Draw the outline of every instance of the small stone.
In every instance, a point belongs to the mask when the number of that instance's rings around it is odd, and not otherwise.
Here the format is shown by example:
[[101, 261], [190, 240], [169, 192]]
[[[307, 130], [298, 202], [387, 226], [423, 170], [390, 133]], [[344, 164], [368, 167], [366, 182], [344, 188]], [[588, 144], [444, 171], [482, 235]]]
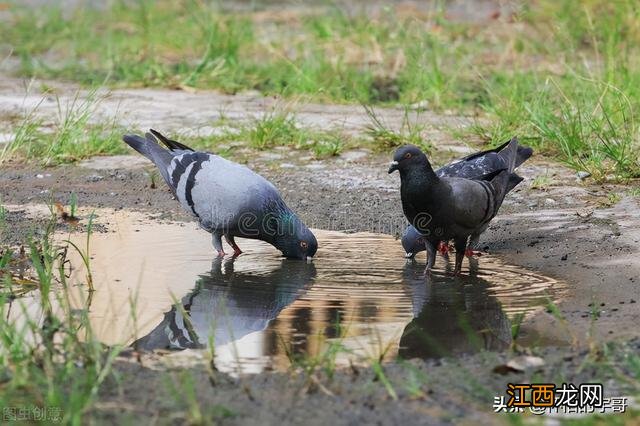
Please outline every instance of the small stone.
[[37, 173], [36, 178], [41, 179], [45, 178], [44, 177], [44, 175], [42, 174], [38, 174]]
[[576, 173], [578, 180], [583, 180], [591, 176], [592, 175], [588, 172], [584, 171], [580, 171]]
[[541, 367], [545, 365], [545, 362], [542, 358], [533, 356], [522, 355], [515, 358], [511, 360], [506, 363], [507, 366], [515, 370], [521, 371], [525, 371]]
[[427, 100], [423, 100], [418, 102], [417, 102], [410, 105], [410, 108], [416, 110], [424, 110], [429, 108], [429, 101]]
[[104, 178], [103, 176], [96, 174], [91, 174], [93, 175], [87, 176], [86, 180], [89, 182], [97, 182], [103, 180]]
[[584, 218], [591, 216], [593, 214], [594, 210], [590, 208], [583, 208], [576, 211], [576, 215], [577, 215]]

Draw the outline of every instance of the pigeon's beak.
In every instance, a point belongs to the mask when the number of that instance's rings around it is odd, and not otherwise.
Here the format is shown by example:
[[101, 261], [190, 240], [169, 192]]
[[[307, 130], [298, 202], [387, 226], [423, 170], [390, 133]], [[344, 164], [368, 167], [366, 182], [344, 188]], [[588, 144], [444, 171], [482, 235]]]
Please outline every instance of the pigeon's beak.
[[398, 170], [398, 162], [396, 161], [392, 161], [390, 164], [388, 171], [389, 174], [393, 173], [394, 171]]
[[405, 254], [405, 258], [409, 259], [413, 258], [414, 254], [415, 253], [409, 252], [408, 252]]
[[305, 260], [306, 260], [307, 263], [312, 263], [313, 259], [313, 256], [306, 256]]

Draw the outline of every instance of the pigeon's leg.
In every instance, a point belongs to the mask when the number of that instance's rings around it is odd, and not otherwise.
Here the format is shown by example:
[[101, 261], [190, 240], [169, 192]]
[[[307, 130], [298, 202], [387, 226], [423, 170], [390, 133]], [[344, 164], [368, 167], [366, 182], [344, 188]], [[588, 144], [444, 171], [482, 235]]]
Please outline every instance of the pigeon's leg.
[[442, 256], [448, 256], [449, 249], [448, 242], [449, 241], [439, 241], [437, 250], [439, 251]]
[[434, 265], [436, 256], [436, 252], [435, 245], [431, 242], [427, 240], [425, 240], [425, 246], [427, 253], [427, 263], [426, 267], [425, 272], [430, 272], [432, 269]]
[[212, 233], [212, 241], [214, 248], [218, 253], [218, 255], [222, 257], [226, 255], [223, 249], [222, 242], [222, 235], [216, 232]]
[[467, 238], [465, 237], [463, 238], [459, 238], [454, 241], [455, 245], [456, 255], [454, 271], [454, 275], [458, 275], [461, 271], [462, 262], [464, 257], [467, 245]]
[[228, 244], [234, 249], [234, 253], [233, 256], [238, 256], [243, 253], [242, 252], [242, 251], [236, 243], [233, 236], [226, 234], [225, 235], [225, 239]]
[[471, 257], [468, 259], [469, 263], [469, 275], [472, 276], [477, 276], [479, 265], [478, 258], [475, 257]]
[[479, 245], [479, 238], [480, 234], [475, 234], [471, 235], [470, 240], [468, 246], [465, 251], [465, 256], [469, 257], [476, 256], [480, 256], [483, 254], [479, 251], [476, 251]]

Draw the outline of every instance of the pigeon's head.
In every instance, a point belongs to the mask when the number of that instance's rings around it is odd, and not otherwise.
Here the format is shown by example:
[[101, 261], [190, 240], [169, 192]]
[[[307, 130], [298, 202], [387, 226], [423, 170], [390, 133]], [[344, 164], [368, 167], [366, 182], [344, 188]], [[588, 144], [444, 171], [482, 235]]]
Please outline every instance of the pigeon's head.
[[388, 173], [391, 173], [397, 170], [401, 172], [415, 166], [425, 167], [423, 165], [429, 164], [426, 156], [416, 145], [405, 145], [400, 147], [395, 151], [394, 156], [389, 168]]
[[417, 253], [425, 250], [425, 241], [423, 236], [412, 226], [408, 226], [401, 240], [404, 249], [406, 254], [405, 257], [409, 259], [413, 258]]
[[298, 219], [294, 216], [290, 226], [287, 227], [285, 233], [273, 244], [282, 252], [285, 257], [306, 260], [311, 260], [315, 254], [318, 246], [317, 241], [313, 233]]

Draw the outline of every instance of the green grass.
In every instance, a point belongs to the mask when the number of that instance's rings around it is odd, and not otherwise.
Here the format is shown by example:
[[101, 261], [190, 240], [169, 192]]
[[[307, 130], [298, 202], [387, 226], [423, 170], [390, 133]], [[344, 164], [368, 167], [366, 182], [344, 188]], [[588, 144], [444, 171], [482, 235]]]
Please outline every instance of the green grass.
[[365, 131], [371, 140], [373, 146], [376, 150], [384, 152], [390, 151], [402, 145], [409, 144], [417, 145], [428, 153], [433, 147], [424, 139], [423, 134], [426, 126], [414, 123], [418, 120], [411, 120], [409, 116], [409, 110], [405, 107], [404, 114], [400, 128], [396, 130], [384, 122], [375, 112], [373, 108], [363, 105], [364, 108], [370, 120], [370, 123]]
[[[255, 151], [267, 151], [276, 148], [289, 148], [302, 151], [308, 151], [317, 159], [327, 158], [339, 155], [346, 147], [355, 147], [361, 144], [368, 144], [369, 141], [357, 140], [338, 129], [320, 129], [313, 127], [306, 127], [299, 124], [296, 115], [286, 107], [277, 107], [265, 113], [246, 122], [233, 122], [223, 119], [213, 124], [221, 130], [217, 135], [186, 138], [176, 135], [175, 138], [183, 141], [194, 148], [208, 150], [224, 157], [233, 157], [237, 160], [241, 160], [234, 152], [238, 146], [249, 148]], [[235, 146], [228, 146], [231, 142]]]
[[[637, 112], [640, 104], [640, 7], [634, 0], [604, 1], [543, 0], [524, 4], [515, 15], [481, 23], [462, 23], [448, 20], [443, 9], [436, 7], [428, 14], [389, 7], [375, 18], [357, 11], [348, 13], [337, 6], [324, 5], [323, 12], [263, 13], [224, 11], [208, 2], [138, 0], [131, 2], [112, 2], [104, 9], [85, 7], [63, 13], [57, 7], [25, 8], [16, 3], [9, 7], [8, 24], [0, 26], [1, 52], [18, 60], [18, 75], [73, 80], [89, 86], [144, 86], [213, 88], [229, 93], [250, 89], [269, 95], [306, 98], [326, 102], [376, 104], [427, 105], [428, 109], [474, 115], [480, 118], [467, 134], [494, 145], [516, 135], [539, 151], [560, 160], [576, 170], [588, 171], [594, 180], [627, 180], [640, 176]], [[45, 156], [49, 162], [70, 161], [89, 154], [68, 141], [78, 138], [74, 119], [61, 121], [56, 138], [42, 137], [35, 122], [28, 120], [18, 130], [18, 145], [31, 153]], [[309, 137], [283, 114], [260, 118], [245, 136], [251, 145], [263, 150], [276, 145], [304, 146]], [[390, 150], [400, 143], [421, 140], [419, 130], [405, 129], [402, 139], [381, 129], [374, 121], [370, 134], [377, 149]], [[108, 131], [102, 129], [86, 130], [82, 136], [103, 153], [114, 149]], [[334, 155], [343, 148], [335, 141], [323, 139], [310, 146], [316, 156]], [[83, 120], [83, 108], [79, 104], [76, 119]]]
[[57, 114], [53, 123], [45, 123], [37, 114], [40, 104], [31, 110], [25, 112], [19, 122], [15, 127], [15, 139], [4, 146], [0, 154], [0, 162], [12, 159], [35, 160], [45, 165], [53, 165], [78, 161], [95, 155], [106, 154], [115, 154], [125, 152], [125, 147], [121, 140], [123, 129], [116, 125], [115, 117], [109, 122], [94, 123], [90, 121], [100, 100], [94, 91], [83, 97], [78, 93], [66, 104], [62, 103], [56, 95], [57, 109]]
[[[18, 410], [31, 407], [29, 418], [34, 419], [38, 410], [46, 407], [49, 414], [43, 420], [50, 422], [60, 421], [70, 424], [81, 424], [83, 416], [95, 400], [99, 388], [110, 372], [112, 363], [119, 351], [117, 347], [106, 347], [94, 339], [88, 316], [90, 297], [82, 309], [73, 308], [70, 302], [71, 287], [67, 283], [65, 272], [65, 248], [54, 243], [53, 238], [56, 218], [53, 214], [41, 238], [29, 241], [28, 256], [33, 277], [37, 284], [33, 297], [35, 305], [28, 312], [22, 312], [19, 300], [8, 303], [15, 296], [4, 291], [0, 296], [0, 365], [2, 369], [0, 403], [1, 407], [14, 407]], [[11, 287], [13, 278], [10, 274], [4, 274], [3, 287]], [[15, 315], [9, 315], [12, 309]]]

